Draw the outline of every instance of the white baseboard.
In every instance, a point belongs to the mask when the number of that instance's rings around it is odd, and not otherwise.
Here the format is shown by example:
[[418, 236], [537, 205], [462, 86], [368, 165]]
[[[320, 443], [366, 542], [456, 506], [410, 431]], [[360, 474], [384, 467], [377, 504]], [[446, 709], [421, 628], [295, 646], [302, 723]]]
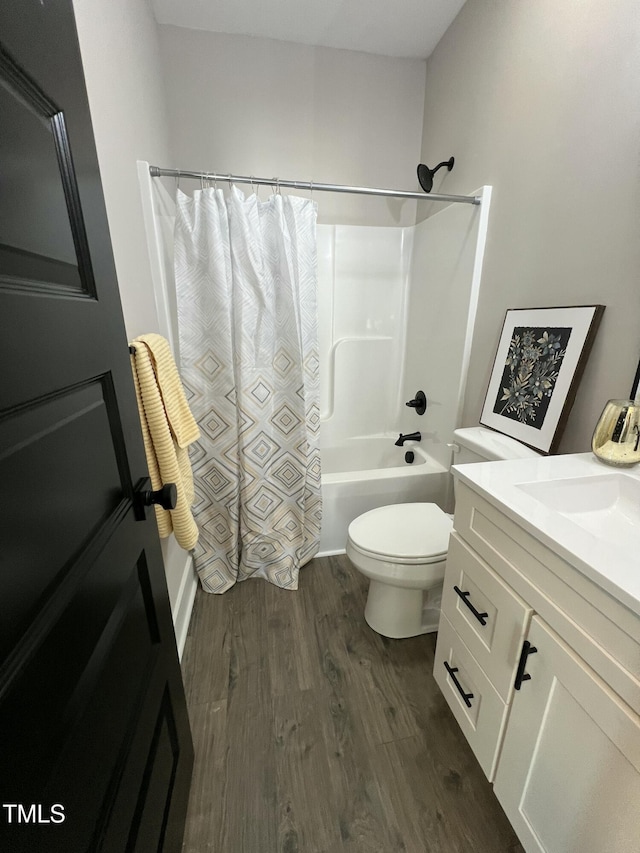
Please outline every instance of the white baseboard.
[[195, 597], [197, 589], [198, 580], [191, 555], [187, 552], [178, 590], [172, 612], [179, 657], [181, 660], [186, 640]]
[[340, 555], [347, 553], [344, 547], [340, 549], [332, 550], [327, 550], [317, 553], [314, 558], [319, 558]]

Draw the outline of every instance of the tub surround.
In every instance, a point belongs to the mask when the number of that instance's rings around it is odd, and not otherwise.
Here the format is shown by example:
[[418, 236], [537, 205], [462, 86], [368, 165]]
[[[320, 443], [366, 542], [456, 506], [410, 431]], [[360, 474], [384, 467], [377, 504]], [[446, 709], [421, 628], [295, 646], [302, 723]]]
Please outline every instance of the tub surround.
[[[631, 542], [637, 505], [631, 509], [627, 501], [640, 483], [640, 474], [614, 473], [586, 453], [572, 456], [494, 462], [453, 468], [458, 481], [456, 511], [445, 576], [434, 676], [527, 853], [542, 853], [578, 849], [591, 853], [613, 848], [619, 853], [636, 851], [640, 822], [635, 804], [640, 796], [640, 600], [637, 578], [640, 568], [637, 548], [619, 548], [601, 539], [622, 528]], [[611, 499], [611, 477], [619, 489], [617, 502]]]
[[[318, 300], [321, 396], [321, 441], [323, 447], [340, 446], [344, 440], [362, 436], [405, 433], [421, 430], [427, 455], [447, 468], [451, 460], [450, 442], [453, 431], [460, 422], [488, 223], [491, 187], [484, 187], [473, 193], [482, 197], [481, 206], [449, 205], [417, 226], [391, 227], [318, 225]], [[424, 389], [429, 404], [423, 417], [404, 405], [415, 396], [416, 388]]]

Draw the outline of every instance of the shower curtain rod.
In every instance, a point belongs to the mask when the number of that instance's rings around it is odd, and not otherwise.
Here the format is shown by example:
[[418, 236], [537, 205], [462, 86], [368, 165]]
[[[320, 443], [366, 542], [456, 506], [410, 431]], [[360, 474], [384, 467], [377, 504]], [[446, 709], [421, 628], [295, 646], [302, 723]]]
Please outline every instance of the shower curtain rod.
[[165, 169], [155, 166], [149, 166], [150, 177], [167, 177], [197, 179], [204, 181], [216, 181], [259, 185], [315, 191], [357, 194], [397, 198], [436, 201], [451, 203], [463, 203], [477, 205], [481, 204], [481, 198], [477, 196], [466, 196], [404, 191], [386, 189], [308, 182], [293, 181], [276, 178], [267, 179], [250, 176], [229, 175], [172, 169]]

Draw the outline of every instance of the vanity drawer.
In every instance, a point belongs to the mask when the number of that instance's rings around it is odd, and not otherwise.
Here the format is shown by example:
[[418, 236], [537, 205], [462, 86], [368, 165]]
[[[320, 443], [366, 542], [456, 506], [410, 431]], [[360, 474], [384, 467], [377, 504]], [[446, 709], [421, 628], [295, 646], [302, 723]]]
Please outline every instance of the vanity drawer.
[[502, 732], [506, 721], [507, 707], [445, 616], [441, 614], [434, 665], [434, 677], [483, 770], [489, 781], [493, 781]]
[[514, 677], [523, 641], [533, 610], [471, 549], [460, 538], [454, 531], [450, 540], [442, 599], [442, 611], [465, 644], [504, 701], [508, 701], [513, 687]]

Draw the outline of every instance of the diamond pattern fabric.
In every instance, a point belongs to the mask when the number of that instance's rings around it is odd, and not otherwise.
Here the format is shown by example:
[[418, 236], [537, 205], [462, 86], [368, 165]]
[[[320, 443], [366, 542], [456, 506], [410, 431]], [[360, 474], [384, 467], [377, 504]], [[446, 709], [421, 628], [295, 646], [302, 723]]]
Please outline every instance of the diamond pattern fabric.
[[178, 190], [175, 232], [175, 271], [182, 375], [191, 409], [202, 432], [191, 453], [196, 495], [194, 514], [201, 532], [194, 560], [204, 590], [221, 594], [236, 582], [258, 576], [284, 588], [297, 589], [299, 569], [317, 553], [322, 515], [319, 442], [319, 392], [317, 331], [316, 206], [311, 200], [277, 194], [264, 203], [254, 195], [246, 197], [233, 186], [226, 200], [221, 189], [201, 189], [191, 198]]

